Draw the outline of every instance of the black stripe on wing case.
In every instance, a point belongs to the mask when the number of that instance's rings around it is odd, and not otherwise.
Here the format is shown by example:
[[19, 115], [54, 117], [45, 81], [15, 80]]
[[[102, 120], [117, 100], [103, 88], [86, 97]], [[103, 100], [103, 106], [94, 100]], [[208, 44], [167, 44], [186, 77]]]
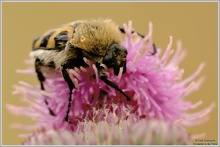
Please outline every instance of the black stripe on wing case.
[[41, 42], [40, 47], [46, 47], [49, 39], [50, 37], [54, 32], [52, 32], [50, 33], [43, 38]]

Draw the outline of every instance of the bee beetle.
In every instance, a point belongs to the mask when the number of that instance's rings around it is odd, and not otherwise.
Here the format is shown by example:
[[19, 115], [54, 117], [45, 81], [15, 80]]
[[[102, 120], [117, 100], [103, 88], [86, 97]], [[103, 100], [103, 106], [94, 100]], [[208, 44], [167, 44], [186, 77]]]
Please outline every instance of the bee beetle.
[[[128, 95], [121, 90], [115, 83], [108, 79], [105, 69], [101, 64], [105, 64], [108, 68], [112, 68], [115, 75], [119, 75], [120, 68], [123, 68], [122, 74], [126, 72], [126, 62], [127, 50], [121, 44], [122, 34], [126, 32], [123, 27], [118, 27], [112, 20], [108, 19], [93, 19], [87, 20], [73, 22], [48, 31], [41, 36], [37, 38], [33, 41], [32, 51], [29, 55], [35, 59], [35, 69], [39, 82], [40, 80], [41, 90], [45, 90], [44, 85], [45, 78], [42, 72], [41, 66], [46, 66], [51, 67], [61, 72], [64, 79], [67, 83], [69, 88], [69, 100], [65, 118], [64, 119], [65, 121], [70, 122], [68, 117], [71, 105], [72, 97], [72, 91], [75, 87], [74, 83], [73, 83], [68, 74], [67, 69], [72, 69], [75, 67], [84, 67], [88, 66], [83, 59], [84, 57], [94, 62], [97, 69], [99, 78], [103, 81], [108, 85], [112, 87], [124, 95], [129, 102], [131, 99]], [[49, 111], [51, 115], [55, 116], [54, 112], [48, 107]], [[143, 38], [144, 36], [138, 33], [137, 34]], [[47, 100], [44, 102], [48, 105]], [[154, 48], [154, 54], [156, 51]]]

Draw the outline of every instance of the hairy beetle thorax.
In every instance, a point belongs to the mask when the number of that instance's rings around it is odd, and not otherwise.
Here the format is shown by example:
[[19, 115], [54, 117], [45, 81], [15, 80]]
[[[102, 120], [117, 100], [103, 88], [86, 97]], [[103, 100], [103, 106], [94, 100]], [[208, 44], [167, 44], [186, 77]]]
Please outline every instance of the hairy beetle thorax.
[[104, 56], [109, 48], [110, 45], [114, 43], [120, 44], [122, 37], [117, 25], [115, 23], [108, 19], [106, 20], [101, 19], [99, 20], [95, 20], [85, 21], [79, 24], [75, 29], [72, 40], [70, 40], [70, 43], [75, 47], [80, 48], [85, 52], [87, 52], [94, 56]]

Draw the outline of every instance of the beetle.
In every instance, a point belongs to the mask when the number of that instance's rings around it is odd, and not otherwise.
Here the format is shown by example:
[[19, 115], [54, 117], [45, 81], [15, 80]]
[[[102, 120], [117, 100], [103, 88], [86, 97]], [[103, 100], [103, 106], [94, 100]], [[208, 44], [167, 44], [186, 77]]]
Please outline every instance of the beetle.
[[[92, 19], [90, 20], [86, 20], [76, 21], [68, 24], [62, 25], [56, 28], [49, 30], [42, 35], [38, 37], [33, 41], [32, 50], [30, 54], [35, 60], [35, 69], [38, 79], [40, 82], [41, 90], [45, 90], [44, 85], [45, 78], [42, 71], [41, 66], [47, 66], [53, 68], [61, 72], [64, 79], [68, 85], [69, 90], [69, 94], [68, 105], [66, 112], [65, 121], [69, 122], [69, 114], [71, 105], [72, 97], [72, 90], [76, 88], [69, 76], [67, 69], [74, 69], [74, 67], [86, 67], [88, 66], [83, 59], [84, 57], [94, 62], [96, 67], [98, 71], [98, 75], [100, 79], [113, 88], [118, 91], [126, 97], [127, 101], [131, 101], [131, 98], [124, 92], [113, 82], [109, 80], [105, 69], [102, 65], [103, 63], [108, 68], [112, 68], [116, 77], [119, 73], [121, 67], [123, 69], [122, 73], [126, 73], [126, 62], [127, 50], [121, 44], [122, 34], [126, 32], [123, 27], [119, 27], [110, 19]], [[54, 112], [48, 107], [50, 113], [51, 115], [55, 116]], [[137, 33], [140, 37], [144, 38], [144, 35]], [[154, 46], [154, 55], [156, 52], [156, 47]], [[49, 105], [45, 98], [45, 102], [47, 106]], [[133, 34], [136, 31], [132, 31]]]

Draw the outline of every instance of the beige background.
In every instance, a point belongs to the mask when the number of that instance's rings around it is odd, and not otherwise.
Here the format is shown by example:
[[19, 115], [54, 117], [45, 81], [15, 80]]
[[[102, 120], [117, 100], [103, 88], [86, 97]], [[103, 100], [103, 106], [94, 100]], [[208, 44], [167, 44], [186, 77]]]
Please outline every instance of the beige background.
[[[51, 27], [76, 20], [97, 17], [112, 18], [117, 24], [121, 25], [129, 20], [132, 20], [135, 28], [144, 34], [148, 33], [148, 22], [152, 21], [154, 26], [153, 37], [154, 41], [158, 47], [165, 48], [168, 42], [168, 36], [171, 35], [175, 38], [173, 48], [175, 48], [177, 39], [181, 39], [188, 53], [188, 55], [180, 66], [185, 69], [184, 78], [193, 73], [201, 62], [205, 61], [207, 65], [201, 74], [207, 78], [200, 90], [187, 97], [188, 101], [196, 102], [203, 99], [204, 104], [196, 110], [200, 110], [213, 102], [218, 102], [218, 64], [218, 20], [217, 15], [218, 11], [218, 7], [217, 3], [206, 2], [202, 3], [195, 3], [191, 2], [185, 3], [180, 2], [176, 3], [151, 3], [147, 2], [137, 3], [106, 3], [84, 3], [77, 3], [73, 2], [65, 3], [52, 3], [44, 2], [38, 3], [34, 2], [28, 3], [3, 2], [2, 7], [2, 24], [3, 35], [2, 42], [3, 61], [2, 91], [3, 133], [3, 144], [20, 144], [22, 139], [18, 139], [17, 135], [26, 131], [9, 128], [11, 123], [16, 122], [32, 123], [29, 118], [24, 118], [10, 114], [5, 108], [5, 104], [9, 103], [17, 105], [23, 105], [19, 100], [20, 95], [11, 95], [13, 90], [12, 85], [17, 83], [20, 80], [34, 84], [38, 83], [36, 79], [26, 75], [15, 74], [15, 69], [22, 69], [26, 67], [23, 60], [28, 58], [31, 49], [32, 41], [35, 37]], [[189, 128], [188, 131], [197, 134], [206, 132], [206, 139], [217, 139], [218, 123], [217, 106], [211, 114], [209, 122], [193, 128]]]

